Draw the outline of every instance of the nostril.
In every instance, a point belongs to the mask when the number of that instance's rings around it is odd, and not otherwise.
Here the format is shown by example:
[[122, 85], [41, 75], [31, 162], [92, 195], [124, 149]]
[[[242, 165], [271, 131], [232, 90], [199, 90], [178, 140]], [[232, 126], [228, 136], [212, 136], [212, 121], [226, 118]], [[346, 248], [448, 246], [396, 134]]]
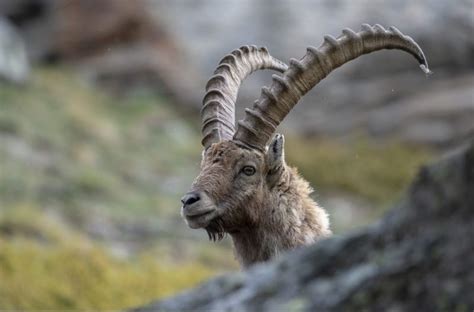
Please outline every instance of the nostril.
[[200, 196], [199, 193], [195, 192], [190, 192], [186, 194], [181, 198], [182, 205], [190, 205], [200, 200]]

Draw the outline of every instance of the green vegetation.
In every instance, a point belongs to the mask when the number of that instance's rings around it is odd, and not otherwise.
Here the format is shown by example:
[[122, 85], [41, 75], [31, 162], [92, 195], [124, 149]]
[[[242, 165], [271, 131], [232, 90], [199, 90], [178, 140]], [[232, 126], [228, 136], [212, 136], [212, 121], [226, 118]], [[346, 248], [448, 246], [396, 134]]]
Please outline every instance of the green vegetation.
[[386, 205], [392, 202], [408, 184], [422, 164], [427, 163], [432, 157], [432, 153], [423, 148], [405, 145], [393, 142], [378, 145], [370, 144], [366, 141], [360, 141], [345, 145], [339, 143], [321, 139], [305, 140], [291, 138], [287, 140], [287, 151], [289, 163], [296, 166], [303, 175], [308, 178], [312, 185], [317, 186], [318, 191], [341, 191], [361, 197], [379, 206]]
[[17, 212], [1, 215], [0, 221], [0, 309], [42, 310], [69, 309], [115, 310], [139, 305], [157, 298], [171, 294], [186, 287], [189, 287], [212, 275], [212, 271], [208, 268], [196, 263], [181, 264], [159, 263], [150, 255], [141, 255], [132, 260], [120, 260], [110, 256], [101, 248], [78, 233], [74, 233], [31, 209], [17, 206]]
[[[86, 84], [65, 68], [43, 68], [35, 70], [30, 83], [22, 88], [0, 84], [0, 309], [120, 309], [173, 293], [225, 270], [235, 270], [237, 266], [228, 243], [214, 244], [187, 236], [190, 232], [179, 218], [179, 198], [197, 173], [201, 149], [198, 127], [194, 128], [159, 94], [144, 90], [118, 98], [106, 94]], [[364, 199], [378, 205], [390, 202], [407, 183], [417, 167], [431, 157], [428, 152], [397, 144], [375, 146], [366, 142], [358, 142], [347, 146], [323, 140], [307, 140], [288, 138], [286, 147], [289, 163], [296, 166], [320, 193], [341, 191]], [[115, 224], [126, 222], [141, 224], [162, 220], [171, 224], [163, 235], [151, 234], [153, 242], [141, 245], [119, 258], [113, 254], [113, 236], [97, 243], [87, 236], [87, 225], [97, 218]]]
[[0, 197], [5, 205], [15, 203], [18, 199], [39, 203], [43, 206], [56, 207], [86, 214], [95, 209], [115, 215], [137, 216], [156, 215], [158, 208], [160, 215], [175, 214], [180, 193], [189, 183], [189, 176], [197, 172], [197, 162], [200, 155], [198, 134], [176, 115], [159, 95], [145, 92], [134, 94], [120, 99], [112, 98], [84, 84], [65, 70], [42, 69], [36, 71], [31, 83], [22, 89], [4, 86], [0, 87], [0, 126], [2, 173], [0, 177]]

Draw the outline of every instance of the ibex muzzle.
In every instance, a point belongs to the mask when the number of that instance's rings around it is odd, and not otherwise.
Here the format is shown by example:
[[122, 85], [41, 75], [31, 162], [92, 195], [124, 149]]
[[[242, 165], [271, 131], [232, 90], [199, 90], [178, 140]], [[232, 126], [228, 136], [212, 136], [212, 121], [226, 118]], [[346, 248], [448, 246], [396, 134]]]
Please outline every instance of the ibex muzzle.
[[185, 218], [186, 222], [190, 228], [196, 229], [197, 228], [203, 228], [207, 227], [212, 220], [217, 216], [217, 207], [204, 192], [190, 191], [181, 199], [182, 205], [181, 215]]
[[[300, 99], [306, 93], [337, 67], [364, 54], [384, 49], [398, 49], [408, 52], [416, 58], [425, 73], [429, 73], [427, 61], [422, 51], [414, 40], [392, 27], [387, 30], [379, 25], [371, 26], [364, 24], [360, 32], [344, 29], [342, 35], [337, 38], [325, 35], [323, 44], [317, 48], [310, 47], [300, 60], [290, 59], [290, 67], [272, 57], [265, 48], [243, 47], [224, 57], [207, 84], [202, 110], [202, 143], [204, 147], [200, 173], [194, 182], [190, 192], [182, 198], [182, 214], [190, 228], [205, 228], [212, 240], [221, 239], [226, 232], [232, 236], [238, 260], [245, 266], [269, 259], [288, 249], [312, 243], [331, 234], [327, 213], [309, 197], [312, 190], [304, 179], [299, 176], [296, 170], [287, 166], [284, 156], [284, 136], [274, 133], [277, 127]], [[264, 87], [260, 97], [235, 128], [235, 102], [241, 82], [257, 69], [270, 69], [282, 72], [282, 76], [274, 75], [271, 88]]]

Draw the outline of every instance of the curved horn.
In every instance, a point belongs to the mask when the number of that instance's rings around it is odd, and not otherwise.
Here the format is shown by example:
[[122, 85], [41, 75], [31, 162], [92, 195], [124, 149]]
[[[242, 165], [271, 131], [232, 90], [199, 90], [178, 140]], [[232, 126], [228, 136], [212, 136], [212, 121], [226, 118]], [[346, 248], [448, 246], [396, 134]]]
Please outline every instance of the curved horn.
[[252, 109], [246, 109], [246, 114], [244, 119], [238, 122], [238, 127], [234, 137], [234, 141], [257, 149], [264, 150], [267, 143], [273, 134], [276, 128], [298, 101], [304, 95], [332, 71], [345, 63], [362, 55], [383, 49], [399, 49], [408, 52], [418, 60], [421, 68], [426, 74], [430, 73], [426, 59], [421, 49], [413, 39], [404, 35], [394, 27], [390, 27], [388, 31], [379, 25], [371, 26], [363, 23], [361, 32], [356, 33], [350, 29], [344, 29], [341, 36], [337, 38], [325, 35], [323, 44], [319, 48], [309, 47], [306, 54], [301, 60], [291, 59], [289, 69], [281, 76], [273, 75], [273, 81], [270, 88], [262, 88], [261, 96], [255, 103]]
[[202, 144], [206, 150], [213, 143], [225, 140], [230, 140], [234, 134], [235, 110], [235, 103], [240, 85], [245, 78], [256, 70], [263, 69], [270, 69], [283, 72], [289, 67], [286, 64], [271, 56], [265, 47], [258, 48], [255, 46], [243, 46], [227, 55], [221, 60], [213, 75], [206, 84], [206, 93], [203, 100], [203, 106], [201, 110], [202, 126]]

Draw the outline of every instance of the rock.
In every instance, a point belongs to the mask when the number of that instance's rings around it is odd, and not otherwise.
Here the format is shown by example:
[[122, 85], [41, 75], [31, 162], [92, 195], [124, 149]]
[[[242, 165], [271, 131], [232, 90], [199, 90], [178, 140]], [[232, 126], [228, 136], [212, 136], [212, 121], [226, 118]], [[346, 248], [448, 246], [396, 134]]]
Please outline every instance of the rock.
[[54, 48], [61, 57], [70, 60], [76, 60], [90, 56], [94, 56], [105, 53], [118, 47], [137, 42], [150, 40], [153, 36], [162, 36], [147, 12], [147, 8], [143, 1], [88, 0], [72, 0], [65, 2], [56, 0], [55, 15], [57, 22], [57, 38]]
[[71, 0], [66, 3], [59, 2], [57, 11], [58, 27], [58, 39], [56, 48], [61, 58], [79, 63], [81, 68], [89, 78], [112, 91], [119, 94], [131, 89], [136, 86], [148, 86], [168, 96], [175, 102], [185, 107], [191, 103], [196, 103], [195, 107], [200, 106], [199, 81], [193, 73], [193, 67], [183, 58], [181, 49], [160, 22], [160, 19], [153, 18], [145, 1], [87, 0]]
[[0, 17], [0, 77], [5, 80], [16, 83], [24, 83], [27, 79], [29, 75], [30, 69], [29, 63], [26, 52], [25, 45], [21, 37], [14, 27], [6, 20]]
[[96, 55], [114, 47], [122, 45], [149, 37], [153, 34], [159, 35], [158, 31], [149, 17], [144, 1], [85, 0], [6, 0], [0, 2], [0, 14], [8, 18], [12, 23], [16, 25], [26, 40], [30, 57], [36, 61], [40, 60], [58, 59], [75, 60], [92, 55]]
[[0, 15], [6, 17], [10, 22], [16, 26], [24, 39], [28, 56], [30, 60], [34, 62], [40, 60], [49, 59], [54, 53], [52, 47], [56, 38], [55, 33], [56, 21], [54, 17], [54, 8], [55, 0], [4, 0], [0, 2]]
[[202, 84], [189, 61], [185, 58], [182, 49], [157, 18], [151, 16], [147, 2], [142, 0], [132, 1], [100, 0], [5, 0], [0, 3], [0, 12], [16, 25], [26, 39], [29, 57], [35, 61], [60, 61], [75, 65], [83, 71], [87, 77], [116, 93], [123, 93], [137, 86], [148, 86], [168, 96], [183, 107], [191, 106], [195, 110], [200, 109]]
[[452, 153], [434, 165], [423, 168], [402, 201], [377, 223], [354, 233], [325, 240], [315, 245], [288, 253], [276, 261], [255, 266], [248, 271], [220, 277], [179, 295], [132, 310], [136, 312], [155, 311], [368, 311], [415, 311], [421, 309], [428, 311], [472, 311], [474, 304], [472, 293], [474, 286], [474, 251], [472, 247], [474, 243], [474, 140], [471, 145]]

